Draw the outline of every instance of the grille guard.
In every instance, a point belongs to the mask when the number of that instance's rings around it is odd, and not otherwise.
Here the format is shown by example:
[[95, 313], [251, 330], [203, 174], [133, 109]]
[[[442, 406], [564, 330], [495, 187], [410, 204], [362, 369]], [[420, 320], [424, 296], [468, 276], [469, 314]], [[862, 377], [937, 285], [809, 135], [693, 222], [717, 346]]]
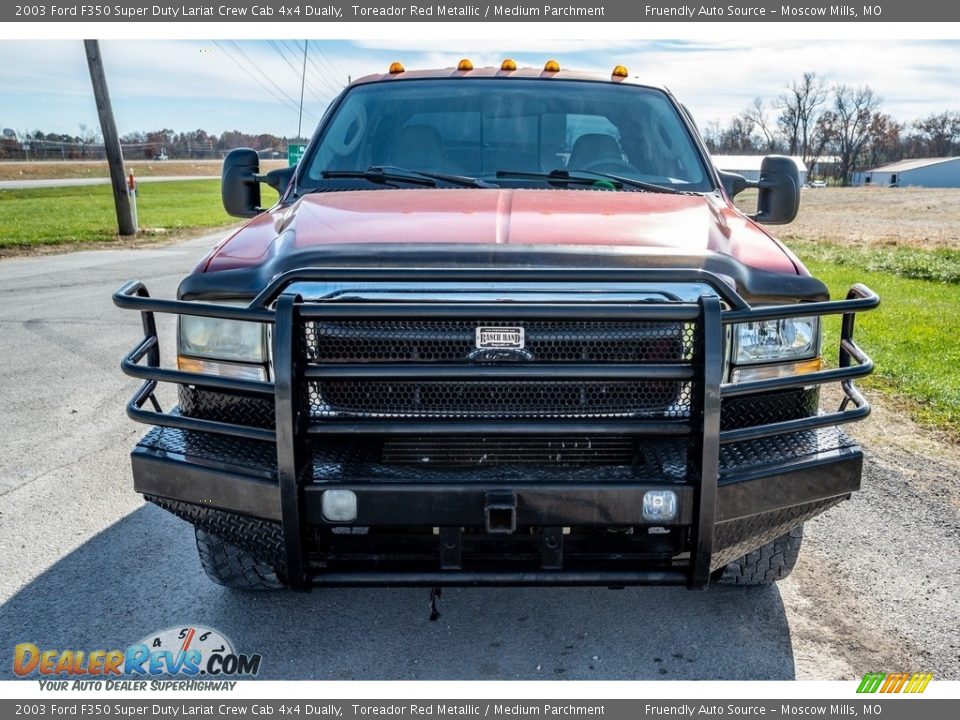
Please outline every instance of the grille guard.
[[[854, 341], [855, 314], [878, 306], [879, 296], [862, 284], [853, 285], [843, 300], [751, 307], [720, 277], [704, 270], [492, 269], [383, 269], [309, 268], [279, 275], [246, 307], [152, 298], [141, 281], [129, 281], [112, 295], [117, 307], [139, 311], [145, 336], [120, 362], [123, 373], [144, 381], [126, 405], [129, 418], [147, 424], [276, 443], [285, 565], [290, 586], [302, 589], [310, 580], [305, 558], [305, 527], [301, 503], [306, 436], [349, 433], [396, 434], [436, 433], [453, 434], [583, 434], [635, 433], [653, 436], [691, 436], [689, 467], [699, 469], [699, 483], [695, 482], [693, 536], [688, 586], [701, 588], [708, 583], [712, 560], [720, 445], [854, 422], [869, 415], [870, 406], [853, 381], [873, 371], [873, 362]], [[493, 320], [505, 314], [504, 303], [354, 302], [307, 303], [284, 289], [294, 281], [332, 279], [362, 282], [414, 280], [429, 286], [430, 281], [556, 283], [695, 282], [711, 286], [717, 296], [703, 295], [698, 302], [630, 303], [533, 303], [509, 306], [508, 314], [517, 319], [673, 321], [695, 324], [697, 351], [689, 363], [598, 364], [580, 363], [546, 366], [532, 362], [479, 366], [449, 363], [306, 366], [297, 345], [299, 321], [333, 319], [487, 318]], [[599, 380], [630, 377], [682, 380], [695, 379], [689, 418], [681, 420], [643, 420], [616, 418], [533, 420], [455, 419], [305, 419], [297, 407], [298, 389], [305, 380], [330, 377], [355, 379], [392, 377], [419, 380], [451, 380], [479, 374], [492, 380], [521, 380], [556, 375]], [[735, 383], [723, 383], [725, 325], [790, 317], [842, 315], [838, 367], [801, 375]], [[241, 380], [161, 368], [155, 312], [273, 323], [273, 382]], [[720, 431], [720, 398], [823, 384], [839, 382], [845, 396], [837, 411], [804, 418]], [[164, 412], [154, 394], [160, 381], [275, 398], [276, 430], [252, 427]]]

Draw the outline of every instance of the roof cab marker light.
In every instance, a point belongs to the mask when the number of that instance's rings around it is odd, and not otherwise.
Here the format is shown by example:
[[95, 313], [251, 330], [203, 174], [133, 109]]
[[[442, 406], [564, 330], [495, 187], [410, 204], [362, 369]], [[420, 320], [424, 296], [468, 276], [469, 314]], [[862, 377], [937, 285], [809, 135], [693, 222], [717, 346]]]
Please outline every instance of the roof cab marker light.
[[389, 74], [399, 74], [405, 72], [405, 69], [403, 64], [399, 62], [393, 62], [389, 67]]
[[623, 65], [618, 65], [613, 68], [612, 75], [614, 77], [628, 77], [629, 73], [627, 68]]
[[468, 59], [465, 58], [460, 60], [457, 66], [457, 71], [470, 71], [474, 69], [473, 63]]
[[558, 61], [554, 60], [548, 60], [544, 66], [544, 72], [560, 72], [560, 67]]
[[512, 59], [504, 59], [500, 67], [501, 71], [513, 71], [517, 70], [517, 66], [516, 62]]

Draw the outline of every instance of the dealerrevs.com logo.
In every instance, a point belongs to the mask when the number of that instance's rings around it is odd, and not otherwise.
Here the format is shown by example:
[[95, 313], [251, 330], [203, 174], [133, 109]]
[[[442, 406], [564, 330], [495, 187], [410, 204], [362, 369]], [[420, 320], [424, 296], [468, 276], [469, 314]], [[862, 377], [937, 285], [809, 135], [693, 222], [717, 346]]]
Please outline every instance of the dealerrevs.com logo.
[[[86, 679], [181, 677], [210, 679], [228, 677], [252, 677], [259, 674], [262, 656], [258, 654], [240, 654], [235, 651], [232, 643], [219, 631], [199, 626], [172, 627], [159, 633], [153, 633], [123, 649], [43, 649], [30, 642], [17, 644], [14, 649], [13, 670], [18, 677]], [[111, 682], [118, 689], [130, 689]]]

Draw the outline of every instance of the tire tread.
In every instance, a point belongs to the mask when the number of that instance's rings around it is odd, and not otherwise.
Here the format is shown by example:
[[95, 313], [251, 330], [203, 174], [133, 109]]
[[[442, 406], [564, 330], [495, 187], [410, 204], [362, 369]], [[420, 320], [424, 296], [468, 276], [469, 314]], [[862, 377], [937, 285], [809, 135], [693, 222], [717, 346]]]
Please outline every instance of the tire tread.
[[756, 586], [767, 585], [785, 578], [791, 573], [798, 559], [803, 537], [803, 526], [802, 524], [762, 546], [727, 564], [718, 580], [719, 584], [726, 585]]

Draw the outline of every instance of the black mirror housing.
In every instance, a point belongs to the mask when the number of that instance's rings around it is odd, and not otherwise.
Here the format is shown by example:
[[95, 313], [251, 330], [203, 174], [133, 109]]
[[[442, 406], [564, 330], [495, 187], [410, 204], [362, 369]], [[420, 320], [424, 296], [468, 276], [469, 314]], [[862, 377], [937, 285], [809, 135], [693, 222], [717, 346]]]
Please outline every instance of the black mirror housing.
[[293, 177], [296, 170], [296, 165], [291, 167], [279, 168], [268, 172], [262, 179], [265, 183], [277, 191], [281, 198], [282, 198]]
[[794, 159], [784, 156], [772, 155], [764, 158], [761, 165], [757, 213], [752, 218], [759, 223], [774, 225], [791, 223], [799, 211], [800, 195], [800, 184], [799, 169]]
[[238, 217], [253, 217], [261, 212], [261, 195], [259, 183], [259, 154], [251, 148], [237, 148], [229, 152], [224, 159], [222, 171], [221, 191], [222, 203], [228, 214]]
[[736, 173], [718, 170], [721, 181], [726, 192], [729, 197], [733, 198], [741, 192], [749, 188], [757, 187], [757, 183], [748, 180], [744, 177]]

